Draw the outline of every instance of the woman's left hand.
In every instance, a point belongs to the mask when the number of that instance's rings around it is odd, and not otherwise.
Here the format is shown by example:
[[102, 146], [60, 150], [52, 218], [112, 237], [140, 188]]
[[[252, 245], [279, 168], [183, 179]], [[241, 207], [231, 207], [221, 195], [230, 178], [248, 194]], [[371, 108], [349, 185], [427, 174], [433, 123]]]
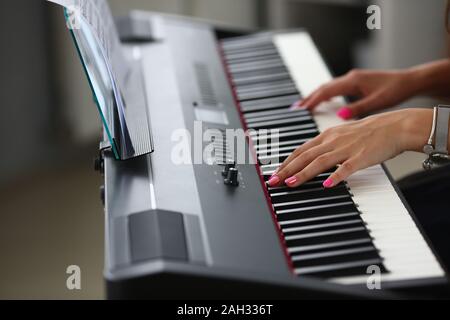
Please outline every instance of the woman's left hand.
[[429, 109], [405, 109], [400, 111], [390, 112], [374, 116], [358, 121], [331, 128], [298, 148], [279, 168], [269, 181], [269, 186], [278, 186], [284, 183], [290, 187], [296, 187], [308, 181], [322, 173], [338, 165], [338, 169], [324, 182], [324, 187], [330, 188], [335, 186], [357, 171], [383, 162], [394, 157], [407, 150], [420, 151], [426, 143], [431, 129], [433, 111]]

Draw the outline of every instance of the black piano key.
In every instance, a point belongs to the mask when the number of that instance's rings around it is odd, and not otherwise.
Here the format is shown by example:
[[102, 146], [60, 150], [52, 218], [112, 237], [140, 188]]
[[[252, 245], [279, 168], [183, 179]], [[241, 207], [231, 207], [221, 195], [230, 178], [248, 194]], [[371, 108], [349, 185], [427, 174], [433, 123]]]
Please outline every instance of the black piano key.
[[284, 108], [288, 107], [301, 98], [298, 94], [294, 94], [285, 96], [272, 98], [260, 99], [253, 101], [248, 101], [240, 103], [243, 113], [275, 109]]
[[[281, 146], [280, 145], [273, 143], [275, 144], [268, 145], [265, 147], [261, 147], [256, 150], [257, 154], [261, 154], [265, 155], [273, 153], [275, 153], [292, 152], [306, 141], [302, 140], [299, 144], [294, 143], [290, 144], [291, 145]], [[301, 129], [307, 129], [311, 126], [307, 125], [306, 125]], [[249, 136], [253, 136], [255, 135], [251, 135]]]
[[284, 228], [292, 226], [302, 225], [310, 223], [314, 223], [318, 221], [343, 221], [347, 219], [352, 219], [355, 217], [359, 217], [360, 213], [355, 211], [355, 212], [348, 213], [344, 214], [337, 214], [339, 215], [334, 214], [323, 216], [311, 218], [293, 219], [279, 222], [280, 228]]
[[[298, 126], [298, 129], [292, 130], [293, 127], [288, 124], [284, 127], [262, 128], [254, 129], [249, 131], [249, 135], [252, 140], [260, 145], [266, 144], [270, 141], [270, 146], [263, 149], [273, 148], [273, 146], [278, 146], [278, 142], [284, 142], [295, 141], [309, 138], [313, 138], [317, 136], [319, 132], [317, 128], [314, 124], [307, 120], [305, 120], [302, 124]], [[284, 146], [291, 145], [291, 146], [295, 143], [285, 143]], [[296, 146], [299, 146], [304, 143], [302, 142]]]
[[311, 253], [324, 252], [335, 249], [341, 249], [358, 247], [372, 244], [372, 239], [368, 237], [363, 238], [359, 238], [351, 240], [338, 241], [326, 243], [317, 244], [300, 246], [290, 246], [287, 251], [293, 256], [299, 254]]
[[330, 201], [326, 200], [322, 203], [320, 202], [316, 204], [308, 204], [306, 205], [300, 204], [290, 207], [277, 209], [276, 211], [277, 215], [285, 215], [306, 212], [327, 210], [325, 209], [340, 207], [349, 205], [353, 205], [353, 202], [348, 199], [343, 201], [331, 200]]
[[243, 85], [248, 85], [262, 83], [266, 83], [272, 81], [282, 81], [286, 80], [290, 81], [291, 79], [288, 73], [286, 72], [282, 72], [278, 73], [271, 74], [256, 76], [242, 77], [233, 79], [233, 83], [235, 86], [237, 88]]
[[[282, 146], [293, 146], [298, 147], [308, 141], [317, 136], [317, 132], [314, 130], [305, 130], [300, 133], [296, 133], [296, 135], [292, 136], [275, 136], [271, 139], [265, 136], [261, 137], [251, 137], [253, 145], [262, 146], [259, 148], [256, 150], [267, 150], [267, 148], [276, 149], [275, 146], [281, 145]], [[302, 141], [299, 144], [298, 141]]]
[[285, 202], [280, 202], [273, 204], [274, 208], [279, 212], [290, 209], [296, 209], [300, 208], [307, 207], [318, 205], [324, 205], [345, 202], [351, 201], [351, 197], [348, 193], [343, 195], [335, 195], [325, 196], [323, 195], [319, 197], [315, 198], [297, 200]]
[[293, 255], [292, 260], [296, 262], [299, 261], [305, 261], [319, 259], [329, 257], [348, 255], [357, 253], [368, 252], [375, 252], [378, 250], [374, 246], [370, 245], [365, 245], [367, 246], [362, 246], [350, 248], [329, 249], [325, 251], [310, 253], [297, 254]]
[[296, 88], [294, 87], [290, 88], [278, 89], [262, 91], [247, 93], [236, 93], [238, 94], [238, 98], [242, 101], [246, 101], [251, 100], [269, 98], [295, 94], [298, 92]]
[[269, 79], [271, 80], [265, 80], [264, 82], [264, 78], [269, 76], [273, 77], [273, 75], [268, 75], [259, 79], [258, 78], [258, 82], [239, 85], [239, 86], [235, 84], [235, 90], [237, 91], [241, 91], [258, 89], [266, 87], [271, 87], [279, 85], [287, 85], [294, 86], [296, 85], [292, 80], [288, 78], [284, 78], [277, 80]]
[[297, 92], [297, 90], [295, 86], [295, 84], [287, 82], [279, 82], [281, 83], [265, 84], [266, 83], [239, 88], [241, 89], [236, 89], [236, 91], [238, 95], [239, 96], [247, 94], [247, 95], [254, 94], [259, 94], [264, 91], [268, 91], [285, 90], [291, 90]]
[[270, 153], [266, 155], [263, 153], [258, 155], [258, 160], [260, 165], [266, 165], [274, 163], [282, 163], [286, 161], [287, 159], [291, 154], [291, 152], [275, 153], [277, 152], [273, 153]]
[[[333, 168], [335, 169], [330, 169], [314, 177], [313, 178], [297, 187], [290, 187], [284, 184], [275, 187], [267, 186], [267, 190], [272, 197], [273, 194], [278, 195], [282, 195], [287, 193], [292, 194], [300, 193], [308, 188], [308, 190], [315, 186], [316, 183], [322, 183], [337, 169]], [[342, 186], [346, 186], [344, 182], [331, 189], [326, 189], [322, 187], [324, 192], [335, 192], [334, 190]], [[266, 183], [272, 175], [264, 176]], [[274, 166], [279, 167], [279, 164], [274, 164]]]
[[298, 247], [312, 245], [331, 243], [335, 242], [346, 241], [364, 238], [370, 238], [368, 231], [363, 227], [359, 227], [344, 229], [334, 232], [328, 232], [328, 234], [317, 235], [311, 234], [309, 236], [305, 235], [301, 236], [286, 236], [285, 239], [288, 247]]
[[257, 52], [241, 52], [237, 53], [227, 54], [225, 58], [227, 62], [227, 64], [232, 64], [236, 62], [237, 61], [252, 61], [256, 60], [261, 57], [266, 58], [266, 57], [270, 57], [279, 58], [279, 56], [276, 49], [274, 48], [266, 48], [268, 49], [260, 50]]
[[299, 114], [310, 115], [308, 111], [303, 109], [291, 109], [287, 107], [283, 108], [280, 108], [272, 110], [262, 111], [249, 112], [244, 114], [244, 119], [247, 121], [260, 118], [267, 117], [282, 115], [294, 115]]
[[375, 247], [371, 246], [364, 248], [367, 250], [348, 250], [339, 252], [335, 252], [335, 255], [329, 254], [327, 255], [323, 253], [321, 254], [316, 254], [315, 258], [305, 259], [301, 259], [301, 255], [298, 259], [293, 259], [295, 269], [296, 268], [305, 268], [309, 267], [329, 265], [341, 263], [346, 263], [364, 260], [379, 259], [379, 254]]
[[251, 43], [240, 42], [230, 43], [223, 42], [222, 44], [222, 48], [226, 55], [232, 54], [243, 53], [247, 52], [250, 53], [258, 51], [266, 50], [270, 50], [275, 48], [273, 44], [273, 43], [263, 40], [264, 41], [259, 41]]
[[249, 63], [241, 65], [242, 66], [229, 67], [229, 72], [233, 75], [242, 76], [242, 74], [267, 74], [271, 72], [269, 70], [277, 69], [279, 70], [283, 70], [284, 66], [284, 64], [280, 61], [275, 61], [265, 64], [267, 65], [254, 63]]
[[247, 71], [235, 72], [231, 73], [232, 77], [236, 79], [236, 80], [240, 80], [242, 78], [254, 77], [259, 76], [265, 76], [273, 74], [285, 73], [289, 71], [284, 67], [273, 67], [275, 68], [270, 68], [251, 71]]
[[240, 64], [245, 63], [255, 62], [262, 61], [268, 61], [277, 59], [281, 59], [278, 56], [269, 50], [265, 50], [259, 55], [253, 55], [247, 52], [236, 53], [236, 54], [226, 56], [225, 59], [227, 66], [231, 66]]
[[331, 223], [332, 224], [337, 224], [334, 226], [339, 226], [340, 223], [355, 221], [363, 222], [358, 211], [353, 213], [344, 215], [336, 215], [326, 216], [318, 218], [308, 219], [307, 218], [303, 219], [291, 220], [280, 223], [280, 227], [284, 233], [293, 232], [296, 230], [298, 230], [294, 228], [313, 227], [318, 230], [321, 226], [324, 228], [328, 226], [332, 227]]
[[[313, 125], [314, 128], [318, 129], [316, 124], [311, 114], [307, 112], [294, 112], [291, 117], [287, 117], [279, 119], [258, 121], [258, 119], [252, 122], [248, 123], [248, 127], [253, 127], [257, 126], [257, 130], [262, 130], [266, 129], [267, 130], [272, 129], [270, 130], [287, 131], [296, 131], [295, 127], [301, 125], [308, 124]], [[268, 127], [264, 127], [265, 124]], [[288, 128], [285, 130], [283, 129]]]
[[296, 148], [300, 146], [310, 140], [312, 138], [307, 138], [303, 139], [290, 139], [283, 141], [277, 141], [272, 143], [268, 143], [260, 141], [253, 141], [253, 144], [256, 150], [260, 150], [275, 149], [282, 147], [294, 147]]
[[231, 73], [248, 72], [248, 71], [252, 72], [256, 70], [266, 69], [269, 68], [273, 68], [284, 67], [284, 65], [283, 61], [279, 58], [271, 58], [273, 59], [257, 60], [249, 61], [245, 62], [231, 63], [228, 64], [228, 68]]
[[[303, 190], [305, 189], [301, 187], [303, 186], [308, 185], [313, 185], [309, 182], [321, 182], [325, 181], [328, 177], [328, 176], [332, 174], [336, 169], [332, 168], [334, 169], [325, 170], [325, 172], [320, 174], [299, 186], [294, 188], [283, 185], [272, 187], [268, 186], [267, 188], [270, 194], [282, 192], [294, 192], [298, 190]], [[279, 167], [279, 164], [275, 164], [273, 165]], [[266, 176], [267, 180], [268, 180], [270, 176]], [[333, 190], [331, 189], [326, 189], [329, 190]]]
[[255, 39], [253, 36], [252, 39], [245, 40], [245, 37], [241, 37], [238, 39], [226, 39], [222, 40], [222, 47], [224, 51], [228, 54], [232, 52], [239, 51], [246, 51], [253, 52], [258, 51], [253, 49], [257, 48], [263, 50], [265, 50], [261, 48], [275, 48], [273, 42], [269, 39], [263, 38], [259, 38]]
[[[263, 149], [256, 151], [256, 153], [258, 156], [262, 156], [274, 154], [279, 154], [286, 153], [286, 152], [290, 153], [294, 152], [297, 148], [299, 146], [289, 146], [287, 147], [277, 148]], [[274, 173], [274, 169], [269, 169], [271, 170], [267, 170], [263, 171], [263, 175], [271, 175]]]
[[259, 156], [258, 159], [259, 163], [263, 164], [283, 162], [288, 158], [291, 153], [285, 153], [281, 154], [277, 154], [264, 156]]
[[[248, 58], [236, 60], [228, 61], [228, 68], [229, 72], [233, 75], [237, 73], [240, 79], [241, 77], [240, 71], [236, 71], [236, 68], [245, 66], [256, 65], [274, 68], [275, 67], [281, 68], [285, 67], [282, 62], [278, 57], [272, 56], [262, 56], [254, 58]], [[284, 80], [293, 82], [289, 74], [285, 74]], [[277, 66], [274, 62], [278, 62]], [[247, 71], [250, 73], [251, 71]]]
[[255, 53], [257, 51], [267, 51], [275, 49], [276, 48], [272, 45], [274, 44], [266, 43], [260, 43], [260, 44], [250, 47], [238, 46], [240, 47], [236, 46], [233, 48], [221, 46], [225, 54], [225, 56], [243, 54], [248, 54], [248, 56]]
[[285, 108], [266, 111], [262, 111], [252, 112], [244, 114], [244, 118], [246, 121], [258, 118], [269, 116], [274, 116], [283, 114], [284, 115], [291, 115], [309, 113], [305, 110], [300, 109], [296, 109], [292, 110], [287, 107]]
[[331, 225], [325, 223], [314, 225], [308, 226], [308, 228], [304, 227], [287, 228], [286, 230], [290, 229], [290, 231], [285, 233], [283, 229], [283, 233], [287, 241], [294, 240], [313, 238], [318, 238], [340, 234], [350, 232], [362, 231], [366, 229], [366, 226], [362, 219], [355, 219], [358, 221], [356, 224], [348, 225], [342, 225], [340, 226], [335, 224]]
[[[326, 179], [326, 177], [324, 178], [316, 178], [311, 181], [309, 181], [297, 187], [293, 188], [284, 185], [277, 187], [269, 187], [268, 190], [269, 190], [269, 194], [292, 190], [303, 191], [310, 191], [319, 187], [321, 187], [324, 189], [322, 185], [323, 183]], [[270, 178], [266, 178], [267, 181]]]
[[[306, 112], [302, 110], [297, 110], [299, 111], [293, 111], [276, 114], [257, 117], [252, 117], [247, 119], [247, 121], [246, 121], [248, 125], [255, 123], [257, 123], [267, 121], [275, 121], [280, 120], [289, 119], [293, 117], [299, 117], [297, 116], [306, 117], [304, 116], [310, 117], [310, 115]], [[284, 130], [283, 130], [284, 128], [283, 127], [277, 128], [276, 129], [286, 131], [291, 130], [298, 130], [302, 129], [302, 127], [298, 125], [293, 125], [295, 126], [289, 126]], [[310, 122], [309, 127], [315, 127], [315, 123], [311, 123]]]
[[274, 193], [270, 194], [273, 204], [276, 205], [280, 203], [284, 203], [293, 201], [300, 200], [316, 199], [321, 197], [338, 196], [350, 196], [346, 187], [344, 186], [338, 186], [340, 187], [329, 189], [320, 188], [316, 188], [309, 190], [299, 190], [282, 192]]
[[279, 55], [277, 55], [275, 50], [266, 48], [257, 53], [254, 53], [243, 51], [231, 54], [226, 54], [225, 59], [227, 66], [233, 66], [239, 64], [245, 63], [249, 63], [261, 61], [278, 61], [283, 62]]
[[295, 270], [296, 274], [300, 276], [303, 275], [308, 275], [316, 277], [325, 278], [330, 278], [350, 276], [359, 275], [365, 275], [367, 271], [367, 267], [373, 265], [378, 265], [383, 270], [382, 262], [384, 261], [380, 258], [373, 258], [375, 259], [361, 260], [349, 262], [318, 266], [297, 268]]
[[363, 221], [360, 219], [349, 219], [347, 220], [330, 222], [330, 221], [325, 222], [321, 221], [320, 223], [316, 222], [312, 224], [305, 224], [287, 227], [282, 230], [285, 236], [298, 234], [299, 233], [324, 230], [328, 229], [341, 228], [358, 225], [364, 225]]
[[327, 216], [331, 215], [346, 214], [356, 212], [358, 211], [353, 203], [346, 204], [341, 204], [337, 206], [332, 206], [319, 209], [309, 210], [302, 211], [282, 214], [277, 215], [277, 220], [281, 222], [291, 220], [306, 218], [310, 218]]
[[298, 92], [295, 86], [288, 84], [285, 85], [275, 86], [268, 86], [264, 87], [245, 90], [240, 90], [236, 92], [238, 96], [241, 101], [257, 99], [268, 97], [276, 97], [283, 96], [287, 94], [294, 94]]
[[264, 121], [253, 123], [248, 124], [248, 128], [257, 130], [262, 129], [274, 129], [282, 127], [284, 125], [288, 126], [291, 125], [298, 125], [308, 123], [312, 123], [312, 117], [309, 115], [305, 115], [299, 114], [301, 115], [295, 116], [291, 118], [278, 120], [268, 121]]

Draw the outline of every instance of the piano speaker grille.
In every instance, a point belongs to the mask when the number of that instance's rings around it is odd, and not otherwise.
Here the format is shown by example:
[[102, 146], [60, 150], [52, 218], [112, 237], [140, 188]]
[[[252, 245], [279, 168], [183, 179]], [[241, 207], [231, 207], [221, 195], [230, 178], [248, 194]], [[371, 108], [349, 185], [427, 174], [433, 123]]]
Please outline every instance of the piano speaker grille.
[[217, 98], [213, 88], [209, 69], [207, 65], [203, 63], [195, 63], [194, 66], [196, 77], [197, 82], [199, 89], [203, 105], [208, 106], [217, 106], [218, 104]]

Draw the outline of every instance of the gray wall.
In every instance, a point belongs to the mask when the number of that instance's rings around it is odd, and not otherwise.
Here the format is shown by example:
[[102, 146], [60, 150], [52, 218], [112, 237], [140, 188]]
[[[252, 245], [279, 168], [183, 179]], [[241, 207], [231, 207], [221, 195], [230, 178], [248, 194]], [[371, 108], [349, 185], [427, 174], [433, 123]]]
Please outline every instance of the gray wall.
[[49, 147], [48, 139], [51, 133], [50, 120], [50, 111], [51, 103], [49, 91], [48, 57], [46, 53], [46, 38], [45, 9], [39, 1], [19, 0], [2, 0], [0, 4], [0, 132], [0, 183], [15, 176], [24, 170], [28, 170], [42, 161]]

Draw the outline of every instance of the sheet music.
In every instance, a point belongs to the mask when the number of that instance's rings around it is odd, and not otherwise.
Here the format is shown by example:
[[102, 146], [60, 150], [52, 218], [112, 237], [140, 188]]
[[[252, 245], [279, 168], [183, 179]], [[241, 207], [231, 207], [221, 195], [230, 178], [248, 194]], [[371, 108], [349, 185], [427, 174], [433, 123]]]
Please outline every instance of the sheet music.
[[46, 0], [61, 5], [67, 9], [68, 9], [74, 19], [72, 20], [74, 29], [77, 25], [76, 20], [76, 15], [81, 15], [89, 24], [97, 37], [106, 56], [112, 65], [116, 65], [119, 59], [123, 59], [122, 53], [120, 49], [120, 43], [118, 34], [109, 6], [106, 0]]
[[[67, 19], [67, 26], [74, 31], [76, 36], [76, 30], [81, 28], [80, 18], [87, 24], [95, 37], [97, 44], [103, 53], [103, 57], [112, 84], [112, 88], [118, 111], [122, 137], [121, 141], [131, 152], [133, 148], [129, 135], [125, 114], [125, 106], [124, 99], [127, 100], [127, 93], [129, 90], [129, 82], [133, 77], [128, 63], [123, 54], [119, 37], [108, 2], [105, 0], [46, 0], [62, 6], [66, 9]], [[130, 101], [134, 97], [129, 97]]]

